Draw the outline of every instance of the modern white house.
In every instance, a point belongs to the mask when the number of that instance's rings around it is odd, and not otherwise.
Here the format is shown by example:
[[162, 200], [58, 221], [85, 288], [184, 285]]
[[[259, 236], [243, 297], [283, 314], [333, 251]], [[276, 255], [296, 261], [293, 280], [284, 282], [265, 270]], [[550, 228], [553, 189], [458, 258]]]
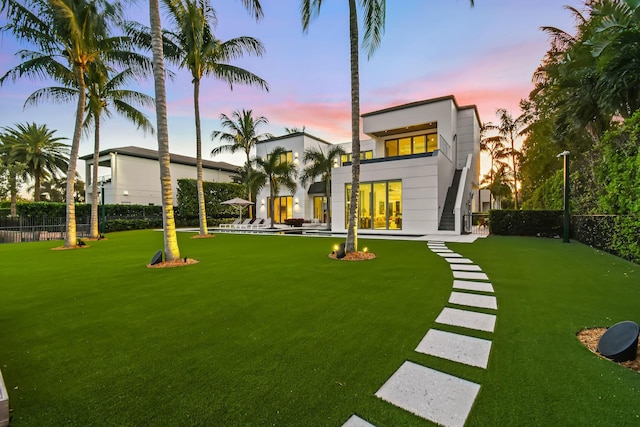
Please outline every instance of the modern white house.
[[[470, 221], [472, 203], [478, 188], [480, 141], [480, 120], [476, 106], [459, 106], [453, 95], [411, 103], [363, 114], [363, 130], [371, 139], [361, 141], [361, 158], [358, 233], [363, 234], [404, 234], [413, 235], [446, 233], [461, 234], [465, 228], [464, 220]], [[293, 194], [281, 188], [274, 210], [275, 223], [282, 223], [287, 218], [301, 218], [324, 223], [325, 211], [324, 186], [317, 182], [305, 188], [301, 187]], [[347, 153], [332, 171], [331, 182], [332, 232], [346, 232], [351, 186], [351, 158]], [[327, 151], [331, 143], [301, 132], [270, 139], [257, 144], [257, 156], [266, 157], [276, 146], [284, 147], [288, 152], [286, 161], [293, 161], [301, 172], [304, 150], [312, 148]], [[257, 217], [269, 218], [269, 189], [267, 185], [258, 195]], [[348, 154], [351, 150], [351, 143], [340, 144]]]
[[[98, 164], [99, 170], [99, 189], [104, 188], [104, 203], [109, 204], [156, 205], [162, 205], [160, 177], [160, 169], [157, 151], [133, 146], [127, 146], [100, 151]], [[196, 158], [174, 154], [170, 154], [171, 177], [174, 203], [176, 203], [177, 187], [178, 179], [188, 178], [196, 179]], [[232, 182], [232, 176], [236, 174], [238, 166], [223, 162], [218, 162], [203, 160], [203, 180], [214, 182]], [[86, 193], [86, 200], [90, 200], [92, 187], [92, 172], [94, 165], [93, 153], [79, 158], [85, 161]]]

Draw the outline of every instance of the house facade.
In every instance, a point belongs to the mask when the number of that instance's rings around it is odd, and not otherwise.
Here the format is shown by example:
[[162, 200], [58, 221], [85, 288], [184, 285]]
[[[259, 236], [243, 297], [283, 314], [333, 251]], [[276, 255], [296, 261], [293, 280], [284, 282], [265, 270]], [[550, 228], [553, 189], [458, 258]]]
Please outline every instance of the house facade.
[[[133, 146], [128, 146], [100, 151], [98, 164], [99, 188], [104, 188], [104, 203], [109, 204], [156, 205], [162, 205], [160, 175], [160, 169], [157, 151]], [[187, 178], [196, 179], [196, 159], [182, 155], [170, 154], [171, 179], [174, 203], [176, 203], [177, 189], [177, 180]], [[232, 182], [232, 177], [239, 167], [228, 163], [203, 160], [203, 180], [214, 182]], [[86, 191], [86, 200], [91, 200], [92, 194], [92, 176], [94, 164], [93, 153], [79, 158], [85, 161]]]
[[[478, 186], [480, 139], [480, 120], [476, 106], [459, 106], [452, 95], [398, 106], [363, 114], [363, 130], [371, 139], [361, 141], [361, 153], [358, 231], [362, 234], [429, 234], [446, 233], [461, 234], [465, 228], [464, 220], [469, 221], [474, 197]], [[287, 218], [294, 217], [324, 222], [326, 215], [323, 205], [324, 186], [316, 182], [304, 188], [300, 186], [294, 194], [287, 194], [288, 190], [282, 189], [276, 203], [274, 222], [281, 223]], [[347, 153], [332, 171], [331, 184], [332, 232], [346, 232], [351, 188], [351, 142], [341, 145]], [[291, 159], [301, 172], [304, 149], [312, 148], [320, 149], [326, 152], [332, 145], [302, 132], [271, 139], [258, 144], [257, 156], [265, 156], [278, 145], [291, 152]], [[271, 214], [268, 207], [268, 186], [258, 194], [258, 216], [268, 218]]]

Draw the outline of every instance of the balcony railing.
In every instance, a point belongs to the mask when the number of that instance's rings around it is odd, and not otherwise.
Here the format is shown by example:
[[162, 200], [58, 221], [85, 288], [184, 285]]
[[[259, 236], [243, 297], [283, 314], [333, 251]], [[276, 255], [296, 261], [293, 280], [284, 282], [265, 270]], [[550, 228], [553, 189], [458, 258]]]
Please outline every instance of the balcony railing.
[[441, 135], [439, 135], [439, 143], [438, 147], [439, 151], [445, 155], [450, 161], [451, 159], [451, 147], [450, 145], [445, 138]]

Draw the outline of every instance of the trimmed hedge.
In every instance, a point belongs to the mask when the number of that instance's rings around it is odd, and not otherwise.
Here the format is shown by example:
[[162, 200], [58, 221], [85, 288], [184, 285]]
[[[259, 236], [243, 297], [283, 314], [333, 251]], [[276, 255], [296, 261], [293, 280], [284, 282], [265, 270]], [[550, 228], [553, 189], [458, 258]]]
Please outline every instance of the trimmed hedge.
[[[207, 219], [222, 219], [235, 217], [238, 213], [237, 208], [229, 205], [222, 205], [221, 202], [237, 197], [246, 198], [246, 187], [240, 184], [232, 183], [208, 182], [203, 182], [203, 189], [205, 197], [205, 207], [207, 215]], [[196, 179], [178, 179], [178, 186], [177, 195], [178, 213], [182, 219], [188, 219], [199, 218], [196, 184]]]
[[[590, 246], [613, 254], [633, 262], [640, 263], [640, 217], [634, 216], [604, 215], [573, 215], [571, 219], [571, 227], [570, 234], [571, 238]], [[563, 233], [563, 227], [564, 211], [554, 211], [528, 210], [521, 211], [509, 210], [493, 210], [489, 212], [490, 233], [497, 235], [510, 235], [548, 237], [560, 237]]]
[[563, 229], [563, 211], [521, 210], [491, 210], [489, 213], [489, 219], [490, 233], [498, 235], [536, 236], [540, 237], [554, 237], [562, 235]]
[[589, 216], [572, 216], [572, 225], [573, 237], [577, 240], [592, 247], [608, 252], [633, 262], [640, 263], [640, 218], [632, 216], [600, 215], [593, 215]]

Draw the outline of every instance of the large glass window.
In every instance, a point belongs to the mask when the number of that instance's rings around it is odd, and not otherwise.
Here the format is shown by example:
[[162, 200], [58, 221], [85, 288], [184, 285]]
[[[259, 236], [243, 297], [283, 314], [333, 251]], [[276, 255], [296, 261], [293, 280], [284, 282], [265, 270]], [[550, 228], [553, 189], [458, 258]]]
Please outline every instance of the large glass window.
[[[364, 182], [360, 184], [359, 205], [359, 229], [367, 229], [385, 230], [392, 229], [402, 229], [402, 181], [377, 181], [375, 182]], [[346, 184], [345, 222], [345, 226], [348, 227], [349, 212], [351, 189], [351, 184]]]
[[[280, 196], [274, 198], [274, 208], [275, 214], [273, 217], [275, 223], [284, 223], [287, 218], [293, 218], [293, 196]], [[267, 212], [269, 217], [271, 218], [271, 208], [270, 197], [267, 199], [268, 203]]]
[[[292, 151], [288, 151], [284, 153], [281, 153], [279, 156], [279, 163], [292, 163], [293, 159], [293, 156]], [[269, 159], [270, 155], [270, 153], [268, 156]]]
[[313, 200], [314, 200], [314, 219], [316, 219], [323, 223], [327, 222], [327, 198], [322, 196], [315, 196]]
[[360, 186], [359, 209], [359, 229], [367, 228], [371, 228], [371, 211], [370, 207], [371, 203], [371, 183], [361, 183]]
[[[360, 158], [361, 160], [365, 160], [372, 159], [373, 157], [373, 151], [371, 150], [367, 150], [365, 151], [361, 151], [360, 154]], [[352, 161], [352, 155], [351, 153], [341, 154], [341, 164], [344, 164]]]
[[387, 140], [385, 142], [385, 157], [392, 157], [431, 152], [435, 151], [438, 147], [437, 142], [437, 133], [431, 133], [429, 134], [419, 135]]

